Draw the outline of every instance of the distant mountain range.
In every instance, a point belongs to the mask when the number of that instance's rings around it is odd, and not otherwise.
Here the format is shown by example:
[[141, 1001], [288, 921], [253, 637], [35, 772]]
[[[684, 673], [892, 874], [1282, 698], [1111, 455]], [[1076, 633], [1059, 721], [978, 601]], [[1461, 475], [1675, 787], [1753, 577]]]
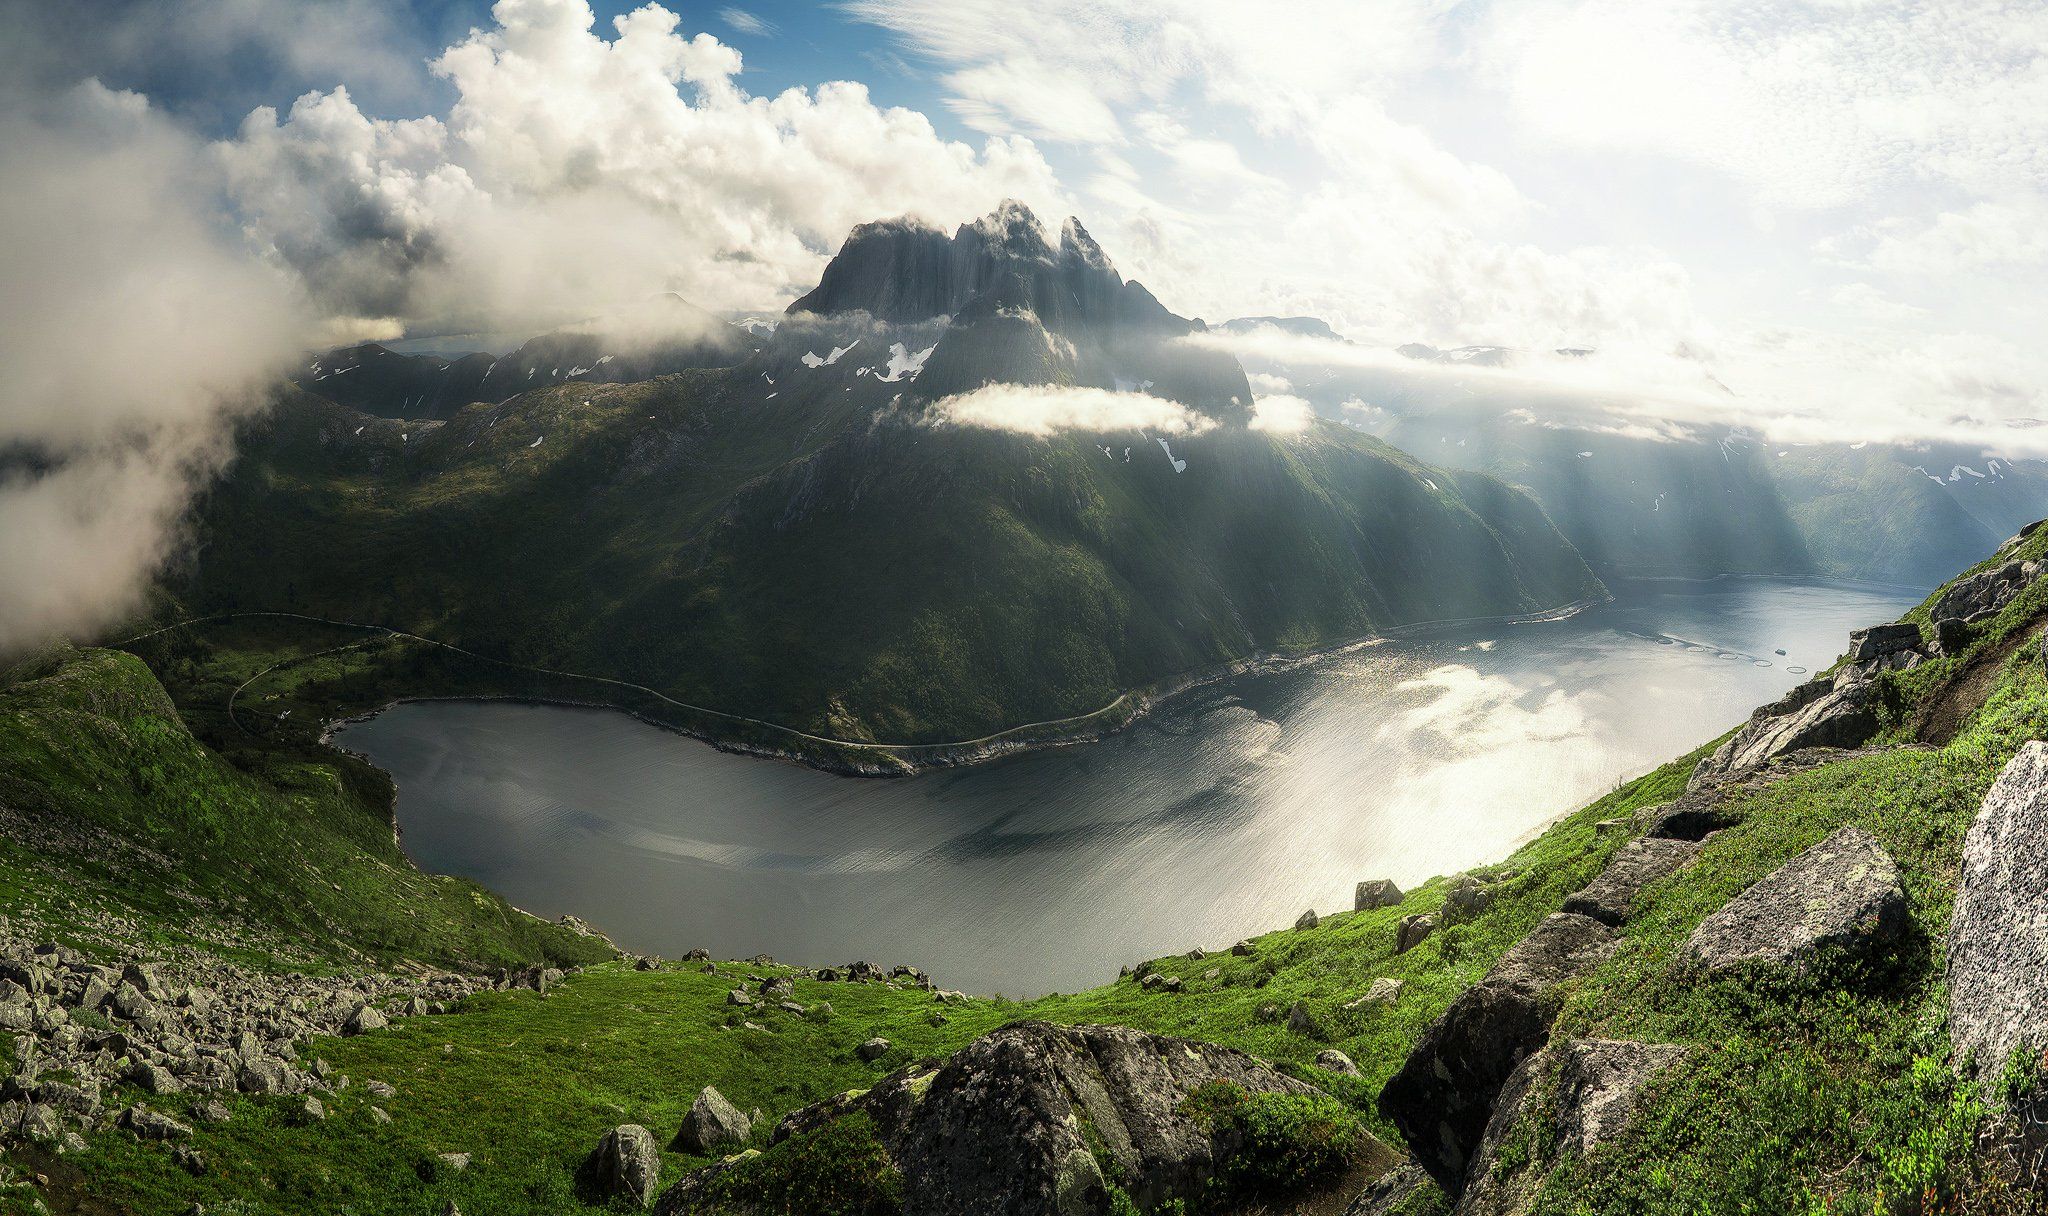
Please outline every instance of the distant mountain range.
[[[1266, 652], [1294, 653], [1417, 622], [1541, 611], [1603, 593], [1600, 581], [1530, 499], [1485, 474], [1429, 467], [1375, 438], [1329, 422], [1286, 435], [1252, 427], [1251, 390], [1235, 358], [1177, 341], [1201, 329], [1122, 277], [1074, 220], [1055, 243], [1020, 204], [948, 233], [898, 221], [856, 229], [814, 290], [779, 320], [710, 340], [694, 325], [684, 361], [726, 361], [618, 384], [600, 381], [659, 365], [613, 358], [605, 336], [537, 339], [484, 372], [482, 399], [425, 419], [406, 400], [463, 363], [373, 355], [354, 366], [424, 369], [383, 378], [333, 371], [282, 392], [277, 408], [242, 435], [237, 462], [200, 510], [198, 556], [168, 588], [190, 610], [281, 609], [400, 627], [508, 659], [646, 683], [668, 696], [838, 739], [916, 742], [960, 739], [1096, 710], [1125, 693]], [[1037, 392], [1118, 388], [1184, 420], [1177, 430], [1111, 419], [1037, 434], [951, 422], [938, 402], [994, 383]], [[536, 386], [492, 403], [492, 390], [532, 380]]]

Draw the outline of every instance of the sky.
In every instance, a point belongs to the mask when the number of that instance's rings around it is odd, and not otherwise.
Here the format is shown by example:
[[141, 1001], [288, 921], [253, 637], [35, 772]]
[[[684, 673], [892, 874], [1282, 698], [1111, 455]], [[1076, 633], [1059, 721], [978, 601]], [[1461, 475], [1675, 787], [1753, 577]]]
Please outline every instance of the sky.
[[0, 478], [0, 510], [53, 524], [0, 536], [0, 559], [66, 560], [69, 522], [98, 537], [114, 485], [142, 534], [101, 537], [153, 551], [171, 539], [185, 494], [225, 458], [228, 427], [304, 352], [343, 342], [538, 331], [672, 290], [712, 309], [774, 309], [807, 289], [851, 225], [905, 213], [950, 227], [1018, 196], [1049, 220], [1077, 214], [1121, 269], [1186, 316], [1316, 315], [1358, 345], [1287, 350], [1290, 366], [1381, 359], [1399, 342], [1593, 348], [1592, 359], [1528, 358], [1509, 374], [1623, 401], [1642, 416], [1713, 417], [1797, 438], [1959, 439], [2011, 454], [2048, 455], [2048, 432], [2013, 426], [2048, 407], [2048, 5], [1957, 0], [1175, 0], [900, 0], [631, 6], [578, 0], [72, 0], [0, 0], [0, 308], [0, 454], [26, 448], [53, 476]]

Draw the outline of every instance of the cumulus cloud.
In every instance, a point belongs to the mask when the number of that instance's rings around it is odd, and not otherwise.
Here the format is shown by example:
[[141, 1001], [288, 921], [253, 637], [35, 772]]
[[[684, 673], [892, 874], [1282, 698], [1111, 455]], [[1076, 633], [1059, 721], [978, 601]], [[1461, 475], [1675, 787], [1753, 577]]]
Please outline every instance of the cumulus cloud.
[[127, 614], [171, 546], [190, 488], [224, 461], [231, 420], [261, 402], [263, 389], [292, 359], [305, 317], [289, 284], [250, 257], [213, 222], [220, 206], [197, 142], [152, 111], [143, 98], [88, 82], [46, 98], [8, 96], [0, 111], [0, 232], [0, 283], [7, 285], [0, 326], [0, 635], [0, 652], [11, 652], [53, 634], [83, 635]]
[[1201, 434], [1217, 426], [1214, 420], [1174, 401], [1141, 393], [1049, 386], [993, 385], [941, 399], [926, 406], [925, 421], [930, 425], [1005, 431], [1044, 439], [1065, 431], [1095, 434], [1140, 431], [1177, 435]]
[[1250, 426], [1252, 430], [1276, 434], [1295, 434], [1307, 430], [1315, 420], [1315, 410], [1309, 402], [1299, 397], [1285, 394], [1256, 396]]
[[708, 33], [685, 34], [676, 15], [651, 5], [613, 19], [613, 37], [601, 36], [585, 0], [500, 0], [492, 27], [473, 31], [432, 63], [457, 94], [446, 118], [382, 119], [364, 115], [345, 88], [300, 97], [285, 115], [259, 108], [217, 150], [250, 235], [276, 263], [300, 276], [338, 320], [364, 331], [431, 324], [444, 329], [532, 327], [668, 290], [711, 308], [763, 307], [807, 288], [840, 239], [856, 223], [898, 213], [957, 224], [1014, 195], [1056, 214], [1062, 200], [1050, 171], [1028, 142], [998, 137], [977, 149], [940, 138], [923, 114], [875, 105], [862, 84], [842, 81], [755, 98], [739, 88], [740, 54]]

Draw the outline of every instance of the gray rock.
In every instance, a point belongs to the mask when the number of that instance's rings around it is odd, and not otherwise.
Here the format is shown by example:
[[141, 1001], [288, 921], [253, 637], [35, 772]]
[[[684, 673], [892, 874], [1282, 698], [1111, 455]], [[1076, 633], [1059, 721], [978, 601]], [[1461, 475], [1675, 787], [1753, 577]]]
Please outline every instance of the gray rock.
[[1255, 948], [1249, 940], [1240, 940], [1231, 947], [1232, 955], [1240, 957], [1251, 957], [1255, 952]]
[[470, 1153], [464, 1152], [444, 1152], [437, 1154], [437, 1159], [449, 1172], [458, 1174], [465, 1172], [471, 1164], [472, 1158]]
[[753, 998], [743, 989], [736, 988], [728, 991], [726, 998], [726, 1004], [738, 1007], [747, 1007], [753, 1005]]
[[1849, 662], [1856, 663], [1902, 653], [1918, 648], [1921, 640], [1918, 625], [1906, 622], [1897, 622], [1854, 630], [1849, 634], [1851, 644], [1847, 656]]
[[1781, 966], [1803, 971], [1824, 955], [1860, 960], [1872, 958], [1903, 936], [1908, 924], [1907, 905], [1897, 866], [1874, 838], [1858, 827], [1844, 826], [1782, 866], [1700, 923], [1682, 949], [1682, 960], [1711, 972], [1746, 965]]
[[127, 1109], [119, 1118], [119, 1124], [140, 1139], [149, 1140], [167, 1140], [188, 1138], [193, 1133], [191, 1128], [165, 1115], [138, 1105]]
[[1554, 913], [1504, 955], [1482, 981], [1460, 994], [1440, 1017], [1425, 1030], [1413, 1051], [1381, 1092], [1378, 1108], [1402, 1133], [1418, 1163], [1449, 1193], [1456, 1193], [1484, 1133], [1497, 1094], [1517, 1065], [1544, 1043], [1557, 1010], [1550, 996], [1557, 985], [1596, 968], [1613, 950], [1612, 930], [1597, 920], [1576, 914]]
[[1360, 881], [1355, 887], [1354, 910], [1370, 910], [1398, 905], [1404, 897], [1397, 885], [1386, 879]]
[[259, 1094], [274, 1094], [286, 1092], [289, 1082], [287, 1070], [275, 1060], [259, 1059], [242, 1064], [236, 1075], [236, 1088], [244, 1093]]
[[1294, 925], [1295, 930], [1303, 930], [1316, 928], [1319, 923], [1318, 915], [1312, 908], [1303, 912]]
[[759, 990], [762, 999], [772, 1002], [776, 1002], [793, 998], [795, 990], [793, 980], [786, 976], [768, 979], [762, 983]]
[[1948, 993], [1951, 1037], [1958, 1059], [1975, 1054], [1978, 1068], [1996, 1076], [2014, 1051], [2048, 1048], [2048, 744], [2033, 740], [2013, 756], [1985, 796], [1965, 838], [1948, 944]]
[[1733, 779], [1759, 768], [1782, 755], [1807, 747], [1853, 748], [1860, 746], [1876, 734], [1881, 725], [1876, 694], [1868, 683], [1856, 683], [1826, 690], [1786, 713], [1753, 719], [1696, 766], [1688, 784], [1689, 790]]
[[1403, 917], [1397, 925], [1395, 947], [1396, 954], [1406, 953], [1425, 940], [1434, 932], [1437, 922], [1434, 914], [1411, 914]]
[[356, 1005], [341, 1027], [341, 1033], [345, 1036], [353, 1036], [385, 1028], [389, 1023], [383, 1014], [366, 1002]]
[[[914, 1065], [895, 1071], [867, 1092], [831, 1099], [787, 1116], [773, 1133], [778, 1143], [856, 1111], [870, 1116], [880, 1142], [903, 1179], [907, 1216], [964, 1213], [1043, 1216], [1106, 1211], [1105, 1167], [1115, 1174], [1139, 1210], [1152, 1210], [1174, 1202], [1199, 1203], [1221, 1157], [1233, 1150], [1185, 1109], [1186, 1096], [1209, 1082], [1225, 1082], [1255, 1093], [1309, 1094], [1316, 1091], [1235, 1050], [1116, 1027], [1023, 1023], [1002, 1028], [967, 1045], [934, 1070]], [[713, 1166], [679, 1182], [662, 1196], [655, 1210], [665, 1216], [708, 1212], [703, 1190], [725, 1167]], [[1367, 1145], [1365, 1162], [1378, 1169], [1393, 1164], [1392, 1152], [1374, 1142]]]
[[2033, 581], [2040, 573], [2041, 563], [2012, 561], [1954, 582], [1929, 609], [1929, 623], [1934, 632], [1938, 649], [1949, 652], [1967, 642], [1967, 626], [1994, 616]]
[[1701, 846], [1695, 841], [1645, 837], [1631, 841], [1619, 848], [1598, 878], [1564, 901], [1563, 911], [1589, 916], [1616, 928], [1626, 919], [1635, 898], [1643, 887], [1674, 872], [1692, 859]]
[[1390, 1005], [1396, 1002], [1404, 985], [1404, 981], [1391, 977], [1380, 977], [1375, 979], [1364, 994], [1347, 1003], [1345, 1008], [1354, 1009], [1369, 1005]]
[[684, 1119], [672, 1145], [675, 1149], [699, 1155], [707, 1155], [727, 1145], [745, 1143], [751, 1132], [750, 1121], [714, 1088], [707, 1086], [699, 1094]]
[[[1531, 1209], [1543, 1177], [1556, 1161], [1583, 1156], [1625, 1128], [1634, 1115], [1639, 1093], [1656, 1075], [1685, 1059], [1688, 1047], [1615, 1040], [1581, 1039], [1546, 1047], [1525, 1059], [1503, 1086], [1458, 1203], [1455, 1216], [1519, 1216]], [[1499, 1153], [1524, 1123], [1549, 1121], [1551, 1134], [1534, 1137], [1539, 1156], [1522, 1155], [1504, 1163]]]
[[1359, 1068], [1344, 1052], [1334, 1049], [1326, 1049], [1318, 1053], [1315, 1059], [1316, 1066], [1326, 1071], [1347, 1075], [1359, 1075]]
[[1305, 1001], [1296, 1001], [1288, 1011], [1285, 1024], [1289, 1031], [1309, 1037], [1321, 1037], [1322, 1030], [1309, 1007]]
[[643, 1126], [628, 1123], [606, 1131], [592, 1154], [587, 1167], [592, 1188], [601, 1200], [623, 1200], [636, 1207], [647, 1207], [655, 1196], [661, 1164], [659, 1148], [653, 1135]]

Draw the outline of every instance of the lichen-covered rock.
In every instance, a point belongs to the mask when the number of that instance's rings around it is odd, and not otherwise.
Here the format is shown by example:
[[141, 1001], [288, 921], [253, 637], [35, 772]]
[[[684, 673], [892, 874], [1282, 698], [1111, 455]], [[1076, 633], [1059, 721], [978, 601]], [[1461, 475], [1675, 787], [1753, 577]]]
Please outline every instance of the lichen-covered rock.
[[1694, 841], [1646, 837], [1631, 841], [1617, 850], [1602, 873], [1586, 886], [1566, 900], [1563, 911], [1589, 916], [1610, 926], [1618, 927], [1628, 915], [1636, 895], [1647, 885], [1677, 870], [1697, 855], [1700, 845]]
[[727, 1145], [744, 1143], [752, 1132], [750, 1121], [715, 1088], [706, 1086], [699, 1093], [685, 1117], [674, 1140], [673, 1148], [700, 1155], [709, 1154]]
[[1591, 917], [1562, 912], [1549, 917], [1501, 958], [1484, 979], [1458, 996], [1425, 1033], [1379, 1097], [1380, 1111], [1400, 1130], [1417, 1162], [1448, 1192], [1456, 1194], [1483, 1135], [1499, 1091], [1519, 1063], [1544, 1044], [1557, 1009], [1549, 997], [1556, 986], [1595, 968], [1613, 949], [1612, 929]]
[[[1177, 1199], [1196, 1203], [1230, 1147], [1185, 1103], [1203, 1085], [1222, 1081], [1254, 1094], [1310, 1094], [1317, 1092], [1236, 1050], [1108, 1026], [1060, 1026], [1023, 1021], [974, 1040], [935, 1070], [912, 1065], [893, 1073], [870, 1090], [827, 1100], [787, 1116], [773, 1132], [777, 1145], [857, 1112], [867, 1116], [890, 1162], [901, 1174], [904, 1216], [951, 1216], [985, 1212], [1007, 1216], [1088, 1216], [1109, 1211], [1103, 1168], [1114, 1171], [1132, 1200], [1146, 1211]], [[680, 1181], [663, 1194], [655, 1210], [665, 1216], [706, 1211], [706, 1182], [723, 1172], [716, 1166]]]
[[[1617, 1040], [1581, 1039], [1548, 1046], [1526, 1058], [1504, 1084], [1456, 1207], [1456, 1216], [1517, 1216], [1530, 1210], [1544, 1174], [1559, 1160], [1583, 1156], [1625, 1128], [1634, 1115], [1639, 1094], [1654, 1077], [1686, 1058], [1688, 1047]], [[1500, 1150], [1512, 1139], [1519, 1125], [1532, 1120], [1548, 1120], [1550, 1134], [1538, 1137], [1536, 1142], [1557, 1155], [1551, 1159], [1503, 1158]]]
[[1948, 946], [1950, 1033], [1958, 1058], [1975, 1053], [1978, 1067], [1995, 1074], [2015, 1050], [2048, 1048], [2048, 744], [2030, 741], [2011, 759], [1987, 793], [1965, 838]]
[[1355, 1062], [1344, 1052], [1334, 1049], [1325, 1049], [1317, 1054], [1315, 1061], [1317, 1067], [1330, 1072], [1354, 1076], [1359, 1075], [1359, 1069]]
[[638, 1207], [648, 1206], [654, 1198], [661, 1165], [659, 1149], [654, 1136], [643, 1126], [627, 1123], [604, 1133], [586, 1165], [590, 1186], [597, 1198], [606, 1202], [622, 1200]]
[[1747, 965], [1781, 966], [1803, 971], [1824, 956], [1864, 961], [1877, 955], [1904, 935], [1908, 920], [1907, 902], [1896, 864], [1877, 841], [1859, 827], [1844, 826], [1782, 866], [1700, 923], [1682, 949], [1682, 961], [1711, 972]]

